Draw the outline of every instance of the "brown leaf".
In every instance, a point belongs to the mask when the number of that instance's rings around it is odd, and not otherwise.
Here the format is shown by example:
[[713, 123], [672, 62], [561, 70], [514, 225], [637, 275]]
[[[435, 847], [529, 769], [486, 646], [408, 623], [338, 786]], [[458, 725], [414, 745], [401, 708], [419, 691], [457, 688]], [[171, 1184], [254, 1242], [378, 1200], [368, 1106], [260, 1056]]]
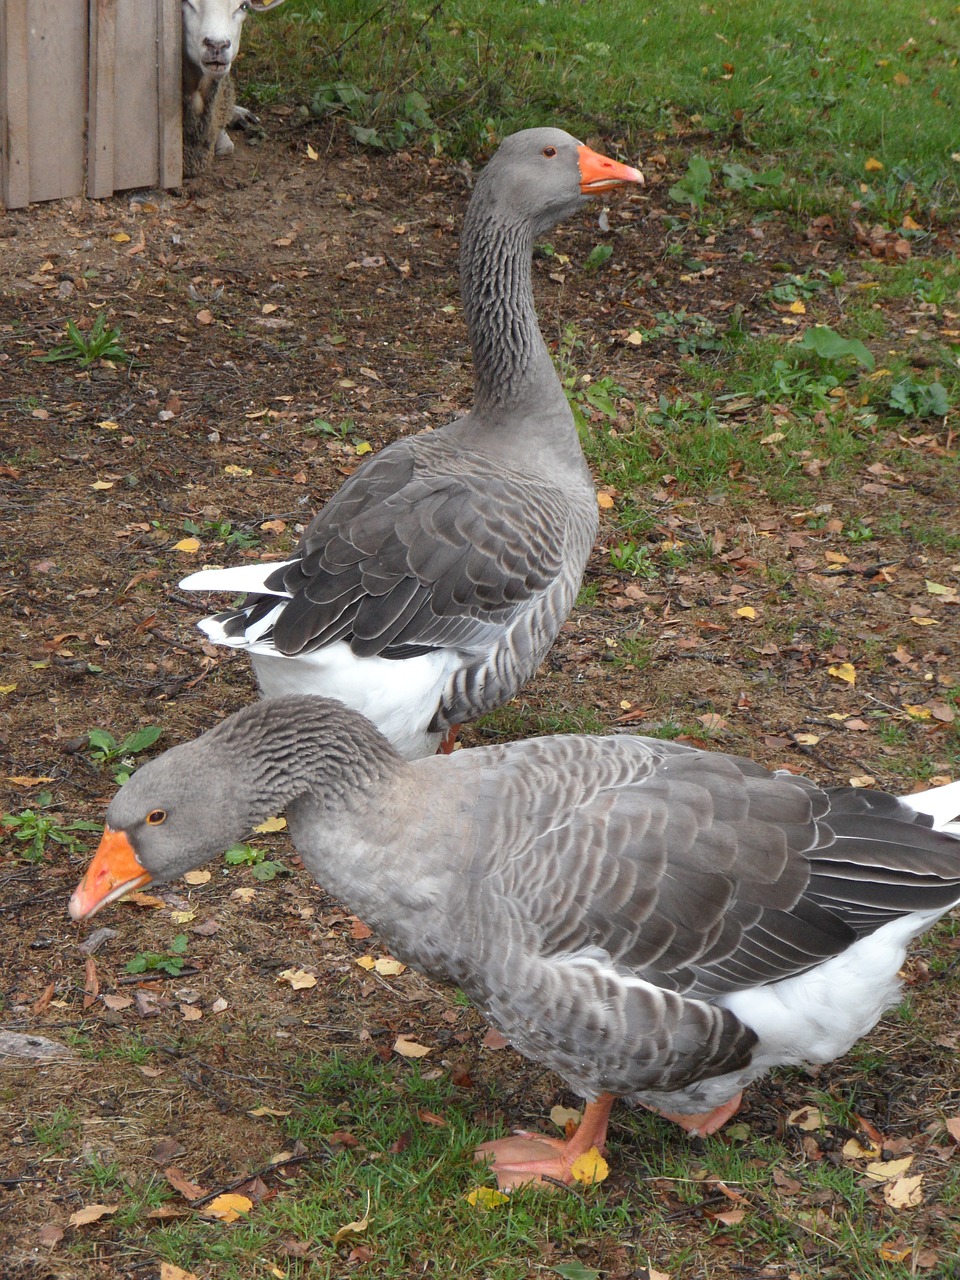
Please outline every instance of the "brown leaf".
[[500, 1032], [496, 1029], [491, 1027], [484, 1036], [481, 1042], [482, 1047], [494, 1051], [503, 1049], [509, 1045], [509, 1040]]
[[183, 1153], [185, 1149], [179, 1141], [171, 1136], [163, 1136], [152, 1151], [151, 1159], [160, 1166], [167, 1164], [174, 1158]]
[[364, 940], [372, 936], [372, 929], [357, 917], [352, 917], [349, 932], [349, 936], [355, 940]]
[[176, 1166], [168, 1165], [163, 1170], [164, 1175], [169, 1183], [189, 1202], [200, 1198], [207, 1194], [206, 1189], [189, 1181]]
[[95, 1001], [99, 993], [99, 983], [95, 961], [92, 956], [88, 956], [85, 962], [85, 982], [82, 1006], [85, 1009], [89, 1008]]
[[54, 1248], [60, 1241], [64, 1234], [64, 1229], [51, 1223], [43, 1226], [38, 1233], [37, 1239], [40, 1244], [50, 1249]]
[[960, 1117], [950, 1117], [945, 1122], [945, 1126], [947, 1131], [955, 1142], [960, 1144]]
[[115, 1213], [119, 1207], [119, 1204], [110, 1205], [99, 1203], [95, 1203], [84, 1207], [70, 1215], [69, 1222], [71, 1226], [81, 1226], [91, 1224], [98, 1221], [103, 1217]]
[[160, 1275], [159, 1280], [200, 1280], [195, 1273], [186, 1271], [182, 1269], [174, 1264], [167, 1262], [162, 1262], [160, 1268]]
[[51, 981], [45, 988], [32, 1007], [32, 1011], [35, 1015], [45, 1012], [50, 1004], [55, 992], [55, 982]]
[[393, 1047], [395, 1052], [405, 1057], [412, 1058], [422, 1058], [432, 1051], [430, 1047], [421, 1044], [404, 1035], [399, 1035], [396, 1040]]

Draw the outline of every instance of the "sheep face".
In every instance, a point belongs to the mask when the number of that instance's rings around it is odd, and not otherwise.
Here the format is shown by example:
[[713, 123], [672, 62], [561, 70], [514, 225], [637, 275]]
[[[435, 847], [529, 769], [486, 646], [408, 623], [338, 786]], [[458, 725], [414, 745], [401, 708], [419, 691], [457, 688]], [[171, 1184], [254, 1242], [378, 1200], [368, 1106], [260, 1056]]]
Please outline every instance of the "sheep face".
[[182, 0], [183, 46], [184, 58], [202, 71], [203, 76], [218, 80], [228, 75], [239, 48], [241, 28], [251, 5], [233, 0]]

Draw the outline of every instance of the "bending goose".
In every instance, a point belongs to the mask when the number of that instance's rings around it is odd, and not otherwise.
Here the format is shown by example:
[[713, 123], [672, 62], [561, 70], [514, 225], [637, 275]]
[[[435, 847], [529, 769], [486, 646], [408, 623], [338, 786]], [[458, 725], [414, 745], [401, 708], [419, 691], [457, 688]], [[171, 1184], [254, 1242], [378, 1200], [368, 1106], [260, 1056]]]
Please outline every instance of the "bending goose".
[[516, 133], [505, 140], [476, 182], [463, 227], [460, 270], [464, 311], [474, 358], [475, 404], [469, 413], [437, 431], [396, 441], [361, 466], [313, 519], [290, 561], [192, 573], [180, 585], [187, 590], [249, 592], [244, 605], [212, 616], [198, 624], [213, 641], [249, 651], [262, 694], [311, 693], [335, 696], [369, 716], [407, 758], [432, 754], [449, 730], [507, 702], [537, 669], [573, 605], [598, 526], [595, 493], [569, 406], [537, 323], [530, 279], [534, 239], [580, 208], [589, 195], [643, 179], [639, 171], [596, 154], [562, 130], [541, 128]]
[[642, 737], [553, 736], [407, 762], [366, 719], [334, 700], [302, 696], [266, 700], [241, 710], [192, 743], [178, 746], [140, 768], [111, 801], [100, 846], [68, 909], [79, 920], [152, 879], [168, 880], [200, 865], [283, 805], [302, 862], [316, 879], [376, 929], [397, 956], [435, 978], [458, 985], [521, 1053], [548, 1066], [588, 1100], [582, 1123], [570, 1141], [522, 1133], [481, 1146], [504, 1188], [547, 1177], [568, 1181], [577, 1155], [604, 1144], [610, 1106], [617, 1095], [655, 1108], [695, 1132], [710, 1134], [736, 1111], [744, 1086], [777, 1064], [827, 1061], [845, 1052], [897, 998], [897, 976], [908, 942], [960, 901], [960, 782], [904, 798], [849, 788], [823, 790], [805, 778], [768, 772], [749, 760]]

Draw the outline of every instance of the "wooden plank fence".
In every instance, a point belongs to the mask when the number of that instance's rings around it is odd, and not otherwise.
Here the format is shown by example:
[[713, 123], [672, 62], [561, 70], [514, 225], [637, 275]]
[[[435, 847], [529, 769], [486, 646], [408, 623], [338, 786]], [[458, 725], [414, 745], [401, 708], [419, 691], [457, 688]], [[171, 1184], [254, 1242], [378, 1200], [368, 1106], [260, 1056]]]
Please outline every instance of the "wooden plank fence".
[[0, 0], [0, 197], [6, 208], [82, 194], [100, 198], [131, 187], [179, 185], [182, 178], [180, 83], [181, 0]]

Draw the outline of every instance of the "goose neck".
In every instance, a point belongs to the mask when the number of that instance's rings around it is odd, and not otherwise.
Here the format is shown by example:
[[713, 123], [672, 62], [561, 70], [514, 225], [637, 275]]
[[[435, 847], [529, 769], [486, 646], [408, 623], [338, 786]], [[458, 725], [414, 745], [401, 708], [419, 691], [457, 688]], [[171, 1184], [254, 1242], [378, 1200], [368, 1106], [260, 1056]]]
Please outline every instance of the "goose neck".
[[461, 291], [474, 362], [476, 408], [480, 411], [519, 404], [533, 392], [540, 395], [552, 384], [560, 387], [537, 321], [532, 288], [531, 270], [534, 230], [529, 218], [512, 220], [498, 210], [473, 201], [465, 220], [461, 253]]

